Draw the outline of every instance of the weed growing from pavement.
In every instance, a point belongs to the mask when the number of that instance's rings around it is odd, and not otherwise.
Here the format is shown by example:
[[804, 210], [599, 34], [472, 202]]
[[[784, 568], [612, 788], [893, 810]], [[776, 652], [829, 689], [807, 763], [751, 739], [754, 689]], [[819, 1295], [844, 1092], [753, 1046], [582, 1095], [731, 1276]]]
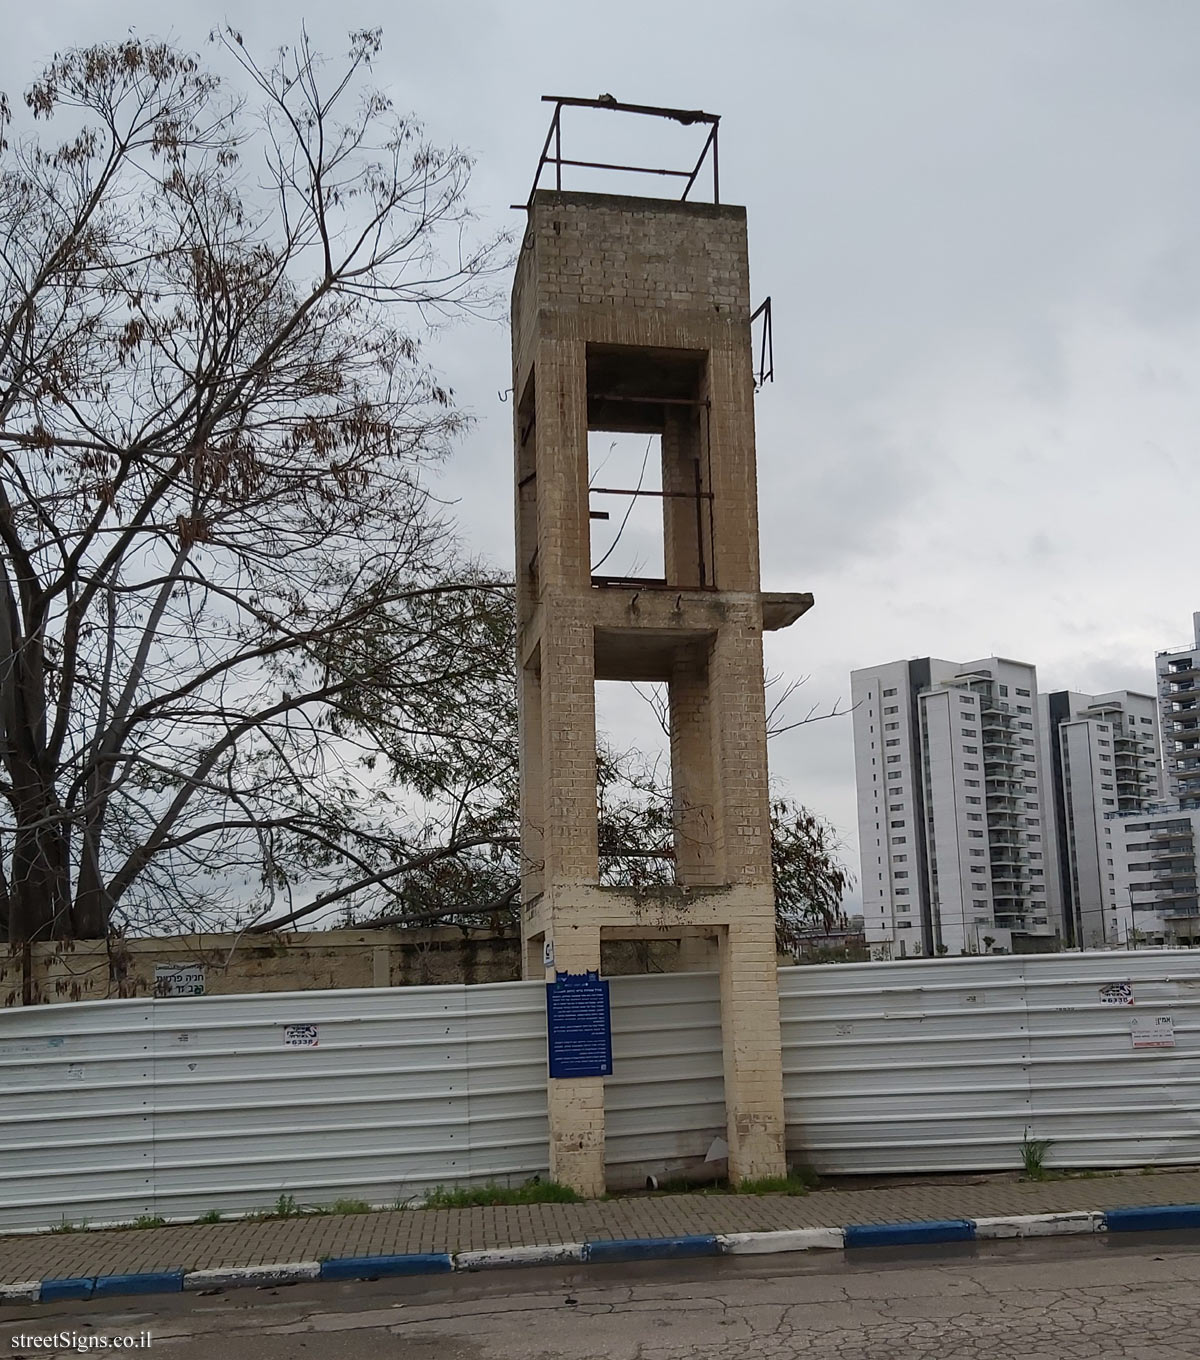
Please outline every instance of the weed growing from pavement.
[[483, 1185], [449, 1190], [441, 1186], [436, 1187], [424, 1197], [420, 1207], [428, 1209], [444, 1209], [549, 1203], [581, 1203], [583, 1198], [570, 1188], [557, 1182], [535, 1179], [515, 1187], [488, 1183]]
[[680, 1179], [662, 1181], [651, 1187], [649, 1193], [653, 1196], [665, 1196], [681, 1194], [716, 1196], [741, 1195], [776, 1195], [801, 1196], [820, 1186], [820, 1178], [809, 1166], [791, 1167], [786, 1176], [748, 1179], [735, 1186], [724, 1180], [699, 1184]]
[[744, 1195], [759, 1195], [772, 1194], [792, 1196], [803, 1196], [818, 1185], [819, 1181], [815, 1175], [806, 1169], [792, 1169], [786, 1177], [767, 1177], [743, 1181], [732, 1189], [734, 1193]]
[[1044, 1167], [1044, 1158], [1052, 1145], [1052, 1140], [1030, 1138], [1027, 1133], [1019, 1149], [1026, 1179], [1041, 1180], [1046, 1178], [1047, 1173]]

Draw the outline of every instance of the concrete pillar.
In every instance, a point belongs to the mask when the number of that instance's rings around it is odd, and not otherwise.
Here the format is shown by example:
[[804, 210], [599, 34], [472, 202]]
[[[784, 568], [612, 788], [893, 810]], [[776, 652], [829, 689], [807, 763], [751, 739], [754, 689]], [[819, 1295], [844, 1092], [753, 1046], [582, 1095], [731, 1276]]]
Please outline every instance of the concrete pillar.
[[714, 849], [714, 820], [715, 800], [711, 702], [705, 649], [695, 645], [676, 661], [668, 687], [674, 843], [677, 882], [688, 887], [720, 883]]
[[720, 983], [729, 1175], [732, 1183], [787, 1175], [776, 954], [773, 923], [758, 916], [730, 925], [720, 936]]
[[[549, 1172], [551, 1179], [569, 1186], [588, 1199], [605, 1194], [604, 1119], [604, 1077], [548, 1079], [549, 1153]], [[555, 971], [575, 973], [600, 970], [600, 927], [581, 924], [561, 924], [554, 933], [554, 968], [544, 971], [545, 981], [553, 981]]]
[[684, 935], [679, 941], [678, 970], [682, 972], [711, 972], [718, 970], [720, 954], [717, 939], [696, 935]]

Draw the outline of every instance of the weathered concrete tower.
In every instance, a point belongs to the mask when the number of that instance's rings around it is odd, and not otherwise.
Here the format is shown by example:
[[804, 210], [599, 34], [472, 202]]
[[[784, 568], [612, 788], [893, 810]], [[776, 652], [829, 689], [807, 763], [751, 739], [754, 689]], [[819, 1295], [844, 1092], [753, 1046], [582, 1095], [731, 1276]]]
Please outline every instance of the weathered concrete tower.
[[[786, 1172], [767, 775], [762, 631], [789, 625], [812, 604], [811, 596], [760, 593], [750, 303], [745, 210], [734, 206], [534, 189], [514, 285], [512, 309], [516, 443], [517, 584], [522, 786], [523, 938], [526, 978], [599, 970], [602, 939], [708, 936], [718, 941], [730, 1175], [735, 1181]], [[668, 684], [676, 884], [652, 896], [598, 884], [595, 689], [596, 680], [660, 681]], [[661, 436], [665, 578], [650, 581], [591, 575], [587, 436], [590, 430], [642, 432]], [[604, 1190], [604, 1078], [584, 1077], [549, 1081], [550, 1174], [589, 1196]], [[553, 964], [544, 964], [543, 945], [552, 944]]]

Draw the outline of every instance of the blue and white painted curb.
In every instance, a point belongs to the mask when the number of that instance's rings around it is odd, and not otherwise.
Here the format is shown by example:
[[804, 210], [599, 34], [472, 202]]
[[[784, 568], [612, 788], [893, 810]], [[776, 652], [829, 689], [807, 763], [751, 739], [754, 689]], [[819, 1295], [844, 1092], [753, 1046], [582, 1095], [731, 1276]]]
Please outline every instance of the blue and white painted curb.
[[824, 1250], [843, 1250], [1097, 1233], [1200, 1229], [1200, 1204], [1194, 1204], [967, 1219], [934, 1220], [753, 1232], [510, 1247], [452, 1253], [426, 1253], [352, 1257], [188, 1271], [179, 1270], [0, 1283], [0, 1304], [45, 1303], [129, 1295], [283, 1285], [321, 1280], [338, 1281], [569, 1264], [593, 1264]]

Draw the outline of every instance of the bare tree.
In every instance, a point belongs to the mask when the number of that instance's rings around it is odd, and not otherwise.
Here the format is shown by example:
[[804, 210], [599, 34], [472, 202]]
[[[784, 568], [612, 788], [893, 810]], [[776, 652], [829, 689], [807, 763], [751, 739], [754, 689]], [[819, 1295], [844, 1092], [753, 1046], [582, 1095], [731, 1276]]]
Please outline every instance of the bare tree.
[[[9, 103], [0, 101], [0, 807], [0, 930], [12, 941], [81, 936], [263, 911], [301, 891], [340, 901], [387, 886], [434, 843], [430, 826], [414, 820], [412, 797], [442, 806], [466, 747], [492, 741], [482, 719], [472, 732], [448, 700], [491, 684], [499, 646], [487, 577], [464, 567], [424, 476], [464, 423], [451, 395], [423, 361], [419, 340], [429, 322], [483, 304], [500, 243], [468, 246], [467, 156], [436, 147], [366, 84], [379, 33], [356, 33], [342, 66], [324, 65], [304, 39], [263, 66], [229, 29], [213, 37], [240, 95], [188, 53], [140, 39], [57, 54], [25, 96], [28, 112], [58, 140], [16, 135]], [[438, 831], [440, 849], [471, 838], [467, 800]]]

